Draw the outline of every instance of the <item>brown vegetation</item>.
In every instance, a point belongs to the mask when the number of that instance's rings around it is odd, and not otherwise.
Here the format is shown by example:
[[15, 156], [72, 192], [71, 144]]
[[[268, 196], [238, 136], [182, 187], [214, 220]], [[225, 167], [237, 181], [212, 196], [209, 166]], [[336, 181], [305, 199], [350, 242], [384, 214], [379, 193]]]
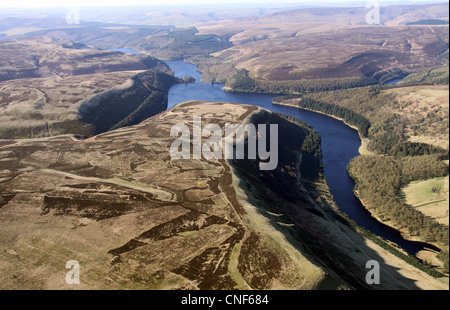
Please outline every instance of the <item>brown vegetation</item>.
[[2, 41], [0, 44], [0, 81], [15, 79], [54, 76], [56, 75], [61, 77], [78, 75], [124, 71], [155, 69], [166, 72], [169, 71], [168, 67], [163, 63], [153, 57], [125, 54], [120, 52], [97, 50], [90, 49], [85, 46], [82, 48], [75, 47], [73, 42], [53, 37], [36, 37], [34, 38], [22, 38]]
[[250, 76], [256, 80], [285, 81], [309, 79], [348, 78], [370, 77], [379, 80], [384, 76], [394, 71], [416, 71], [429, 67], [437, 66], [441, 63], [434, 57], [448, 51], [448, 26], [437, 26], [428, 28], [412, 26], [392, 27], [357, 26], [351, 27], [334, 29], [330, 27], [327, 31], [285, 38], [277, 38], [261, 40], [242, 44], [214, 54], [219, 59], [221, 64], [229, 63], [238, 70], [244, 68], [250, 71]]
[[[5, 288], [34, 288], [57, 289], [68, 288], [64, 282], [65, 264], [68, 260], [78, 259], [82, 268], [80, 289], [98, 288], [163, 289], [223, 289], [246, 288], [280, 289], [319, 288], [327, 272], [326, 282], [333, 287], [364, 287], [364, 262], [379, 255], [388, 255], [373, 245], [353, 231], [337, 213], [325, 185], [309, 183], [306, 179], [298, 179], [299, 152], [292, 152], [311, 129], [298, 127], [273, 115], [246, 105], [199, 102], [189, 102], [134, 126], [105, 133], [80, 142], [65, 136], [25, 142], [8, 141], [1, 146], [0, 213], [1, 230], [0, 251], [0, 287]], [[171, 125], [191, 122], [193, 115], [202, 115], [205, 123], [244, 123], [255, 117], [269, 118], [279, 124], [283, 136], [280, 167], [271, 178], [271, 173], [261, 175], [249, 168], [238, 180], [227, 162], [216, 160], [172, 160], [169, 153]], [[382, 283], [385, 288], [417, 288], [415, 284], [386, 264], [387, 277], [395, 277], [398, 281]], [[410, 275], [426, 287], [440, 287], [438, 283], [419, 272]], [[379, 261], [389, 261], [401, 269], [408, 265], [390, 257]], [[276, 174], [287, 186], [277, 186]], [[268, 199], [260, 201], [262, 190]], [[290, 192], [289, 186], [301, 186]], [[311, 145], [304, 152], [313, 152]], [[249, 189], [244, 199], [242, 192]]]
[[[3, 56], [0, 61], [0, 72], [5, 72], [4, 81], [0, 82], [0, 138], [36, 138], [67, 134], [87, 136], [108, 130], [117, 124], [117, 128], [126, 125], [134, 124], [165, 109], [166, 95], [170, 86], [178, 80], [166, 74], [170, 72], [167, 65], [149, 56], [128, 55], [124, 53], [89, 49], [85, 46], [74, 48], [71, 42], [53, 38], [41, 37], [32, 39], [19, 39], [0, 43], [0, 52]], [[98, 107], [109, 93], [108, 101], [109, 109], [113, 108], [114, 120], [103, 104], [101, 113], [103, 128], [94, 120], [85, 120], [81, 108], [94, 101]], [[27, 75], [10, 75], [10, 73], [32, 66], [36, 74], [31, 78]], [[95, 112], [90, 104], [90, 118], [100, 117]]]

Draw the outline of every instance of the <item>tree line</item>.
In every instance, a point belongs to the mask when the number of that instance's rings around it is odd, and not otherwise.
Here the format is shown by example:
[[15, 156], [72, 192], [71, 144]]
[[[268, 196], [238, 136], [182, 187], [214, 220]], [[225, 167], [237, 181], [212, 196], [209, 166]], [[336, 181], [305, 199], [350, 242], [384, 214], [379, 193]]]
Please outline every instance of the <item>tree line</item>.
[[225, 85], [233, 91], [262, 93], [283, 94], [297, 94], [311, 92], [331, 91], [343, 89], [362, 87], [377, 84], [379, 81], [366, 77], [346, 78], [309, 79], [299, 80], [272, 81], [256, 80], [250, 77], [248, 70], [244, 69], [238, 70], [228, 78]]
[[344, 120], [348, 124], [356, 127], [361, 135], [366, 138], [367, 136], [371, 125], [368, 119], [356, 113], [349, 109], [333, 104], [327, 103], [312, 99], [308, 97], [298, 96], [290, 96], [286, 96], [275, 98], [273, 102], [281, 102], [287, 99], [298, 98], [297, 105], [300, 108], [324, 113]]
[[361, 156], [353, 159], [348, 167], [349, 174], [356, 182], [356, 191], [366, 207], [371, 211], [378, 215], [383, 221], [391, 221], [395, 223], [395, 226], [401, 228], [412, 236], [416, 236], [428, 242], [435, 242], [448, 244], [448, 227], [439, 223], [433, 219], [426, 216], [421, 212], [411, 207], [404, 202], [401, 197], [401, 187], [406, 184], [412, 181], [444, 176], [448, 175], [448, 166], [442, 162], [442, 158], [438, 155], [429, 155], [429, 156], [397, 158], [382, 156]]

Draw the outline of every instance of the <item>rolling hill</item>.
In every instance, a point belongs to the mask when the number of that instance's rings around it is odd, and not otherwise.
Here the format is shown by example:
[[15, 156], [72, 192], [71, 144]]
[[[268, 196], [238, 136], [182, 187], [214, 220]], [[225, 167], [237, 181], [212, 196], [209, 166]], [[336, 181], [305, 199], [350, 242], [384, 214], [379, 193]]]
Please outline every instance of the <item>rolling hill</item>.
[[[300, 177], [299, 168], [320, 171], [319, 163], [302, 165], [303, 160], [315, 153], [315, 145], [300, 153], [300, 148], [314, 131], [306, 125], [295, 125], [278, 116], [252, 106], [225, 103], [187, 102], [137, 125], [109, 132], [81, 141], [68, 137], [57, 137], [28, 141], [3, 140], [0, 149], [1, 162], [0, 249], [0, 288], [67, 289], [65, 281], [65, 265], [68, 260], [78, 260], [82, 268], [80, 289], [323, 289], [347, 288], [390, 289], [442, 288], [443, 284], [409, 265], [357, 233], [339, 213], [322, 177], [311, 179]], [[170, 136], [170, 128], [175, 124], [191, 122], [194, 115], [202, 115], [204, 122], [219, 125], [266, 121], [271, 124], [278, 124], [280, 135], [280, 164], [278, 170], [260, 175], [257, 161], [189, 160], [171, 160], [169, 149], [174, 138]], [[381, 270], [382, 285], [370, 286], [365, 282], [366, 262], [370, 259], [378, 260], [383, 266]]]
[[[30, 138], [45, 137], [64, 134], [74, 134], [85, 136], [106, 131], [115, 126], [123, 126], [137, 123], [166, 109], [167, 105], [167, 93], [171, 85], [180, 81], [172, 76], [169, 67], [164, 63], [150, 56], [132, 55], [114, 51], [95, 50], [84, 45], [60, 39], [47, 37], [8, 40], [0, 43], [0, 80], [0, 121], [0, 138]], [[89, 110], [89, 116], [84, 112]]]

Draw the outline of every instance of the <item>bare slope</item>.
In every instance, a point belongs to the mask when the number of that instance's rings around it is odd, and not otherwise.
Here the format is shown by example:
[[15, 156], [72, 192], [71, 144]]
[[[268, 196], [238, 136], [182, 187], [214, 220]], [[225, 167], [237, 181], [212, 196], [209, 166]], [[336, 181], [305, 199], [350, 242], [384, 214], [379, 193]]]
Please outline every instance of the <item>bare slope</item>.
[[436, 57], [448, 51], [448, 26], [436, 26], [432, 27], [412, 26], [384, 27], [368, 26], [338, 28], [323, 25], [323, 28], [309, 28], [312, 33], [302, 33], [288, 37], [276, 37], [242, 44], [214, 54], [217, 59], [218, 66], [225, 66], [229, 64], [236, 69], [245, 69], [250, 71], [250, 76], [257, 80], [270, 81], [287, 81], [352, 78], [368, 77], [380, 80], [383, 76], [395, 71], [417, 71], [421, 69], [439, 66], [442, 62]]
[[93, 50], [82, 44], [78, 44], [65, 40], [53, 37], [35, 37], [33, 38], [24, 38], [8, 40], [0, 42], [0, 81], [24, 78], [47, 77], [56, 75], [61, 77], [77, 75], [123, 71], [155, 69], [163, 71], [169, 71], [166, 65], [153, 57], [136, 55], [125, 54], [120, 52], [99, 50]]
[[177, 29], [173, 27], [162, 27], [158, 28], [154, 27], [129, 27], [125, 25], [118, 27], [85, 27], [53, 29], [31, 32], [26, 36], [55, 36], [64, 39], [91, 45], [97, 48], [107, 49], [118, 48], [132, 48], [143, 53], [149, 54], [160, 59], [181, 59], [192, 56], [199, 55], [205, 56], [231, 46], [227, 39], [213, 34], [206, 34], [196, 35], [197, 31], [195, 28], [185, 28]]
[[[282, 10], [273, 13], [260, 16], [250, 16], [214, 21], [208, 21], [196, 24], [199, 30], [221, 35], [230, 34], [245, 33], [253, 28], [257, 28], [261, 25], [272, 25], [266, 28], [281, 26], [283, 29], [283, 24], [289, 24], [293, 25], [301, 23], [319, 24], [328, 23], [333, 24], [338, 27], [345, 25], [367, 25], [366, 16], [371, 9], [363, 7], [314, 7], [312, 8], [295, 8]], [[403, 25], [410, 22], [414, 22], [429, 19], [437, 19], [448, 20], [449, 15], [448, 11], [449, 5], [444, 3], [437, 3], [433, 4], [417, 5], [412, 4], [406, 5], [396, 5], [386, 6], [382, 5], [380, 8], [380, 21], [382, 25]], [[231, 40], [235, 43], [234, 39]]]
[[28, 138], [52, 136], [64, 134], [74, 134], [86, 136], [127, 125], [135, 124], [166, 109], [168, 88], [179, 80], [174, 78], [166, 64], [152, 57], [126, 54], [123, 53], [91, 49], [86, 46], [55, 38], [40, 37], [38, 38], [14, 40], [0, 43], [0, 79], [6, 79], [0, 82], [0, 138]]
[[[25, 142], [3, 141], [0, 150], [1, 177], [0, 182], [0, 288], [65, 289], [65, 265], [68, 260], [79, 260], [82, 269], [80, 289], [104, 288], [157, 289], [303, 289], [344, 287], [409, 289], [424, 288], [446, 288], [440, 283], [384, 251], [349, 228], [337, 213], [324, 181], [315, 183], [299, 177], [299, 160], [313, 150], [301, 153], [299, 149], [310, 131], [305, 127], [297, 127], [267, 112], [263, 112], [254, 107], [234, 104], [190, 102], [178, 106], [138, 125], [110, 132], [82, 141], [63, 136]], [[228, 162], [214, 160], [171, 160], [169, 150], [172, 140], [169, 129], [177, 123], [191, 124], [194, 115], [203, 115], [203, 123], [240, 123], [265, 121], [280, 124], [280, 167], [271, 174], [262, 174], [252, 168], [257, 163], [245, 161], [234, 163], [235, 174]], [[382, 263], [382, 286], [370, 287], [365, 284], [365, 264], [371, 258]], [[251, 165], [243, 172], [241, 165]]]

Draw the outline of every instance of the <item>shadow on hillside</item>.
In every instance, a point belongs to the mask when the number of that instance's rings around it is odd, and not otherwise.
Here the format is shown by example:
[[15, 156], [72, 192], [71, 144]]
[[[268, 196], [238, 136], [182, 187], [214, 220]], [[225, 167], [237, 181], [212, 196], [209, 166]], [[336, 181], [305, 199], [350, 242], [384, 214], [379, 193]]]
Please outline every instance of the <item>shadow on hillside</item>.
[[[298, 164], [299, 152], [305, 139], [305, 130], [273, 115], [268, 120], [267, 115], [265, 120], [259, 115], [258, 121], [262, 121], [279, 124], [279, 164], [277, 169], [273, 171], [260, 171], [258, 160], [235, 160], [230, 163], [239, 179], [239, 186], [246, 194], [250, 203], [258, 209], [259, 213], [267, 218], [272, 224], [274, 228], [284, 234], [289, 242], [309, 260], [322, 267], [328, 274], [315, 289], [328, 290], [342, 288], [343, 282], [355, 289], [415, 290], [419, 289], [415, 280], [408, 278], [401, 274], [399, 269], [393, 266], [375, 250], [382, 247], [369, 247], [367, 239], [355, 231], [344, 217], [333, 209], [333, 200], [328, 188], [320, 177], [316, 183], [303, 178], [298, 182], [299, 169]], [[366, 269], [366, 263], [373, 260], [378, 262], [381, 268], [380, 277], [381, 285], [369, 285], [366, 281], [366, 276], [370, 269]], [[408, 265], [401, 259], [389, 254], [398, 263]], [[280, 220], [289, 225], [280, 225]], [[283, 215], [280, 219], [279, 213]]]

